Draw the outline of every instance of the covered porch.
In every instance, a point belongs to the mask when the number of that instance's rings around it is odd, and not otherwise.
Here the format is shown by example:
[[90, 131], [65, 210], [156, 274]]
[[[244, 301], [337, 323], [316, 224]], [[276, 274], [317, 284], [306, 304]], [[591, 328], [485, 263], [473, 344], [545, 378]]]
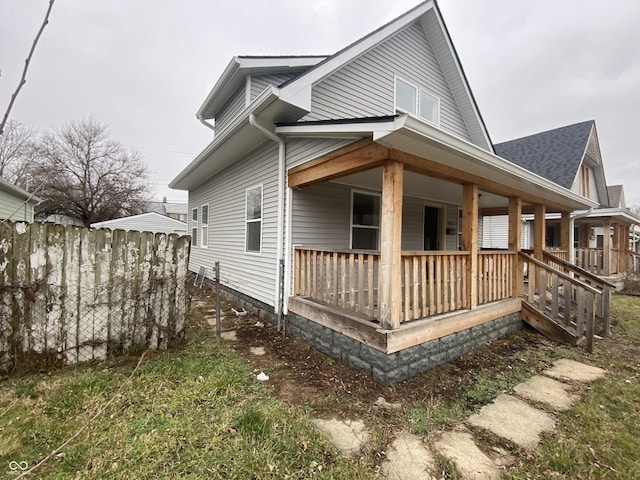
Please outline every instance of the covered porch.
[[[543, 263], [545, 247], [545, 215], [555, 211], [568, 220], [570, 210], [592, 203], [482, 149], [420, 122], [420, 129], [401, 129], [363, 140], [288, 170], [288, 187], [299, 189], [326, 182], [342, 182], [356, 188], [377, 189], [370, 181], [373, 174], [379, 177], [380, 207], [379, 241], [377, 249], [328, 248], [324, 246], [308, 244], [294, 246], [292, 295], [288, 300], [289, 311], [388, 355], [413, 349], [457, 334], [472, 339], [464, 345], [478, 346], [489, 338], [480, 327], [491, 324], [504, 335], [519, 321], [525, 284], [525, 262], [518, 254], [521, 248], [521, 217], [524, 211], [535, 213], [536, 256]], [[435, 202], [434, 192], [457, 192], [460, 225], [445, 224], [446, 234], [458, 236], [454, 249], [452, 242], [442, 242], [439, 249], [403, 249], [403, 229], [411, 228], [408, 218], [403, 218], [403, 202], [417, 194], [416, 184]], [[488, 251], [479, 248], [479, 217], [487, 211], [507, 213], [509, 217], [508, 250]], [[458, 355], [472, 349], [453, 349]], [[568, 221], [563, 235], [568, 238]], [[452, 343], [461, 343], [457, 337]]]

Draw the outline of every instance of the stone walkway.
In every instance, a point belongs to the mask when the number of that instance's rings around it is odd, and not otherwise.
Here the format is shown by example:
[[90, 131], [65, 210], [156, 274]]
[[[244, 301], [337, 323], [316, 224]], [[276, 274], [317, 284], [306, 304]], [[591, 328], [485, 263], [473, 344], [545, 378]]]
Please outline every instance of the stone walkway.
[[[435, 453], [442, 455], [455, 466], [461, 478], [467, 480], [498, 479], [502, 471], [513, 462], [512, 454], [494, 446], [488, 454], [479, 448], [472, 432], [467, 426], [488, 431], [526, 450], [534, 450], [540, 442], [542, 433], [555, 430], [557, 417], [538, 407], [542, 405], [548, 410], [559, 412], [569, 409], [580, 398], [572, 393], [571, 383], [589, 383], [605, 375], [605, 370], [570, 360], [562, 359], [555, 362], [549, 369], [514, 388], [514, 395], [501, 394], [491, 403], [485, 406], [476, 414], [469, 417], [465, 423], [454, 430], [446, 432], [431, 446], [426, 445], [420, 437], [408, 432], [398, 432], [388, 450], [383, 472], [389, 479], [400, 480], [437, 479]], [[358, 451], [369, 435], [362, 421], [343, 421], [333, 420], [314, 420], [317, 426], [326, 431], [333, 442], [346, 456]]]

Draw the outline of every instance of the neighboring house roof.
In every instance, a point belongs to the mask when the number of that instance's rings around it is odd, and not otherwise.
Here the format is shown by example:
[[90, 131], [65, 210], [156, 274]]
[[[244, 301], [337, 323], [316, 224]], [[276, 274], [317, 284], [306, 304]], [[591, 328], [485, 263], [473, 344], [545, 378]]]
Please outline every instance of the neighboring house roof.
[[155, 212], [149, 212], [143, 214], [125, 217], [91, 224], [91, 228], [104, 228], [143, 231], [159, 233], [173, 233], [175, 232], [186, 233], [187, 229], [187, 224], [185, 223]]
[[259, 116], [262, 126], [283, 122], [295, 122], [311, 111], [312, 89], [316, 84], [413, 24], [420, 24], [425, 31], [434, 32], [431, 41], [437, 48], [437, 60], [457, 106], [465, 120], [466, 127], [474, 143], [493, 154], [493, 146], [437, 5], [434, 0], [429, 0], [360, 39], [331, 56], [289, 57], [234, 57], [196, 114], [200, 118], [213, 118], [222, 109], [232, 93], [241, 88], [243, 79], [255, 69], [262, 68], [266, 71], [298, 68], [302, 73], [276, 87], [272, 85], [264, 90], [229, 122], [225, 126], [222, 132], [217, 131], [213, 141], [181, 172], [170, 182], [170, 187], [185, 190], [193, 189], [232, 163], [240, 159], [265, 141], [264, 134], [250, 124]]
[[626, 204], [624, 196], [623, 185], [616, 185], [612, 186], [607, 186], [607, 190], [609, 198], [609, 205], [614, 208], [625, 208]]
[[184, 215], [188, 214], [188, 203], [176, 202], [152, 201], [146, 203], [146, 209], [150, 212], [154, 212], [163, 215], [175, 214]]
[[591, 132], [596, 122], [590, 120], [516, 139], [494, 145], [496, 154], [510, 161], [558, 184], [568, 189], [571, 188], [583, 158]]
[[24, 201], [28, 201], [30, 203], [34, 205], [41, 203], [41, 199], [31, 193], [8, 181], [0, 177], [0, 189]]

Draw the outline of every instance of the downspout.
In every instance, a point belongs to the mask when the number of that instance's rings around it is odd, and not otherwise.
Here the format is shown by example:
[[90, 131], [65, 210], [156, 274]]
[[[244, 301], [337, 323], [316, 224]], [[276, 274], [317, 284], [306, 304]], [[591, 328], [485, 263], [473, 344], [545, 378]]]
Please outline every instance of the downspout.
[[574, 226], [575, 220], [589, 216], [593, 213], [593, 209], [591, 206], [586, 212], [578, 214], [574, 214], [570, 215], [569, 234], [569, 250], [568, 254], [570, 263], [575, 264], [574, 230]]
[[215, 127], [209, 123], [204, 119], [203, 115], [198, 115], [197, 117], [198, 119], [201, 123], [215, 132]]
[[[283, 258], [283, 249], [284, 213], [283, 209], [284, 205], [284, 195], [285, 173], [286, 168], [285, 159], [285, 142], [278, 136], [266, 128], [258, 122], [254, 113], [249, 114], [249, 121], [250, 125], [258, 130], [265, 136], [278, 144], [279, 148], [278, 181], [277, 223], [276, 283], [275, 288], [275, 311], [278, 316], [278, 330], [280, 330], [280, 323], [284, 302], [285, 304], [284, 292], [280, 289], [283, 279], [282, 275], [283, 273], [280, 264]], [[288, 268], [286, 264], [284, 269]]]

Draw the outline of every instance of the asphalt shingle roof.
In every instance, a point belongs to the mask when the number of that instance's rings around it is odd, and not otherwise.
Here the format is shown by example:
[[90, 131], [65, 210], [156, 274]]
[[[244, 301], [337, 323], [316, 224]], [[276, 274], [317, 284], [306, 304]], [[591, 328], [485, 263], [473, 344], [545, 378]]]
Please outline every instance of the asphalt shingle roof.
[[572, 186], [586, 148], [594, 121], [590, 120], [516, 139], [494, 145], [496, 154], [543, 177], [568, 189]]

